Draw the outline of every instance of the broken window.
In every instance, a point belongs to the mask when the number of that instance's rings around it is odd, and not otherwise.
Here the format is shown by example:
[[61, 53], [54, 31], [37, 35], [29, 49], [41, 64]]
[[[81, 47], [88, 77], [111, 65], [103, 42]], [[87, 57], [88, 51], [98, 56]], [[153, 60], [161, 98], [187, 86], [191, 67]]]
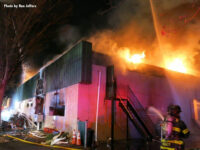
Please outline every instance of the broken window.
[[44, 93], [43, 80], [44, 79], [38, 79], [38, 80], [36, 88], [36, 95], [43, 95]]
[[65, 107], [64, 102], [64, 98], [62, 93], [60, 92], [58, 92], [56, 91], [53, 96], [50, 104], [49, 112], [51, 112], [48, 114], [52, 115], [59, 116], [64, 116]]
[[44, 92], [43, 79], [42, 78], [38, 79], [38, 81], [36, 87], [36, 101], [35, 114], [43, 114], [43, 110], [44, 98]]
[[43, 110], [44, 98], [42, 97], [37, 96], [36, 99], [36, 103], [35, 114], [43, 114]]

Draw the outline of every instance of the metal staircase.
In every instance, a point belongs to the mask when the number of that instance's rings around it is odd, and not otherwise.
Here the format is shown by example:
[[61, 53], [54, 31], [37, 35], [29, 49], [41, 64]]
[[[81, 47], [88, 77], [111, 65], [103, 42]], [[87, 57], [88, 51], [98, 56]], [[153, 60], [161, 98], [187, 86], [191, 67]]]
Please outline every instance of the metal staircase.
[[141, 134], [144, 137], [148, 140], [151, 141], [152, 139], [157, 137], [157, 134], [155, 130], [155, 126], [146, 112], [143, 107], [140, 103], [138, 99], [130, 88], [128, 86], [128, 92], [127, 99], [124, 99], [118, 98], [119, 100], [119, 105], [126, 114], [130, 120], [136, 128]]

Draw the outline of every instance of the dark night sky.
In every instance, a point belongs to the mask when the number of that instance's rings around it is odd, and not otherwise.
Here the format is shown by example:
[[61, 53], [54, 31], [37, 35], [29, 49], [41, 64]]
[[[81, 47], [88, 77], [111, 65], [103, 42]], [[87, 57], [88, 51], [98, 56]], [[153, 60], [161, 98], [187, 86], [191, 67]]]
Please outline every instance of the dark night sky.
[[[107, 20], [110, 9], [109, 1], [107, 0], [83, 0], [85, 1], [79, 0], [71, 0], [72, 6], [72, 13], [68, 21], [64, 24], [60, 25], [56, 25], [56, 26], [49, 29], [45, 32], [46, 36], [44, 37], [48, 38], [48, 42], [44, 42], [44, 44], [41, 42], [43, 50], [36, 53], [32, 55], [32, 58], [28, 60], [29, 64], [35, 69], [39, 68], [48, 61], [50, 60], [56, 55], [60, 53], [64, 50], [70, 45], [74, 43], [83, 37], [87, 36], [91, 33], [101, 29], [109, 28], [109, 25]], [[115, 5], [120, 0], [113, 0], [113, 4]], [[49, 34], [50, 29], [55, 31], [51, 34]], [[102, 13], [100, 12], [105, 12], [106, 13]]]

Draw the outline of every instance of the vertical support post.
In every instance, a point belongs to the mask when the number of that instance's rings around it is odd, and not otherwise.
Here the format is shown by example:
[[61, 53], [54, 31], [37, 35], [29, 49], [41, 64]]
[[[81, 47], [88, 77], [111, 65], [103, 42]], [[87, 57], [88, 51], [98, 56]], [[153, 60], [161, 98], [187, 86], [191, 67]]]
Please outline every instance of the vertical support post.
[[[127, 121], [126, 119], [127, 123], [126, 130], [127, 128], [126, 133], [126, 139], [128, 143], [129, 133], [129, 121], [128, 114], [126, 115], [127, 117]], [[127, 106], [128, 109], [128, 100], [126, 104]]]
[[114, 150], [114, 130], [115, 116], [115, 104], [116, 94], [117, 86], [116, 79], [113, 75], [113, 96], [111, 102], [111, 150]]
[[116, 78], [114, 76], [114, 66], [110, 66], [108, 67], [107, 68], [107, 77], [106, 82], [107, 80], [106, 85], [106, 98], [110, 100], [111, 100], [111, 142], [110, 140], [111, 144], [111, 150], [114, 150], [114, 131], [115, 115], [115, 107], [116, 91]]
[[97, 142], [98, 134], [98, 124], [99, 110], [99, 105], [100, 97], [101, 83], [101, 71], [98, 71], [98, 85], [97, 96], [97, 100], [96, 115], [95, 130], [95, 142]]
[[87, 126], [88, 122], [86, 120], [85, 122], [85, 132], [84, 139], [85, 137], [84, 142], [84, 148], [87, 148], [87, 128], [88, 124]]
[[114, 122], [115, 118], [114, 113], [114, 103], [115, 105], [114, 100], [116, 99], [112, 98], [111, 103], [111, 150], [114, 150]]
[[39, 132], [40, 128], [40, 122], [37, 122], [37, 129]]

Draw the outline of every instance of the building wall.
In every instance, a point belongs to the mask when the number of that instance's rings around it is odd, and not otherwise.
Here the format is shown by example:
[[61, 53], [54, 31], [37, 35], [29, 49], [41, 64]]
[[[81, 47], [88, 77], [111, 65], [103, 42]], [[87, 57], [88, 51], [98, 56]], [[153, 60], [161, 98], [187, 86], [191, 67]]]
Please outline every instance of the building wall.
[[[167, 106], [170, 104], [177, 104], [181, 106], [182, 110], [181, 116], [188, 126], [193, 135], [200, 132], [197, 126], [194, 122], [193, 105], [192, 100], [196, 99], [200, 101], [200, 79], [189, 75], [166, 71], [165, 76], [148, 75], [150, 74], [134, 71], [123, 72], [116, 69], [115, 74], [117, 81], [117, 97], [127, 98], [127, 87], [130, 87], [146, 110], [151, 106], [159, 110], [162, 114], [166, 114]], [[55, 128], [62, 130], [66, 130], [70, 132], [74, 129], [77, 129], [77, 121], [88, 121], [88, 127], [95, 130], [97, 106], [98, 92], [98, 87], [100, 86], [98, 121], [98, 140], [105, 140], [110, 137], [111, 125], [111, 100], [105, 100], [106, 84], [106, 67], [98, 65], [92, 65], [92, 80], [91, 84], [77, 83], [61, 89], [58, 89], [59, 94], [63, 96], [65, 104], [65, 116], [58, 116], [54, 117], [49, 114], [50, 103], [53, 98], [55, 91], [48, 92], [46, 95], [44, 104], [45, 122], [51, 121]], [[115, 139], [126, 139], [126, 134], [127, 120], [126, 116], [119, 106], [117, 101], [115, 104]], [[34, 116], [35, 98], [30, 98], [21, 102], [19, 109], [29, 116]], [[131, 123], [129, 123], [129, 137], [136, 138], [140, 137], [139, 134]], [[33, 101], [33, 106], [30, 108], [26, 107], [30, 101]], [[99, 82], [99, 73], [101, 72], [100, 85]], [[23, 89], [21, 93], [23, 93]]]
[[65, 52], [63, 55], [56, 59], [52, 60], [50, 64], [41, 68], [39, 72], [30, 79], [18, 87], [12, 97], [14, 99], [16, 99], [12, 102], [26, 100], [34, 97], [36, 93], [36, 89], [38, 85], [38, 81], [42, 76], [43, 82], [43, 89], [44, 93], [47, 93], [55, 91], [56, 89], [60, 89], [80, 83], [88, 84], [91, 83], [91, 79], [92, 57], [92, 44], [88, 42], [84, 41], [81, 41]]
[[[110, 130], [109, 127], [109, 122], [110, 124], [109, 117], [110, 105], [108, 101], [105, 101], [106, 81], [106, 67], [94, 65], [92, 67], [92, 84], [87, 84], [89, 85], [83, 84], [79, 84], [79, 94], [78, 113], [78, 119], [82, 121], [88, 121], [88, 127], [94, 129], [95, 129], [96, 121], [97, 106], [98, 92], [98, 88], [100, 88], [99, 101], [98, 121], [98, 140], [106, 140], [107, 137], [109, 137]], [[100, 80], [100, 85], [99, 82], [99, 78]]]
[[[85, 84], [79, 84], [79, 92], [78, 113], [78, 119], [82, 121], [88, 121], [88, 127], [93, 129], [94, 131], [96, 128], [96, 120], [97, 106], [98, 92], [98, 88], [100, 85], [99, 106], [98, 117], [97, 138], [100, 141], [104, 141], [108, 139], [111, 135], [111, 101], [105, 99], [106, 85], [106, 67], [96, 65], [92, 65], [92, 83], [87, 85]], [[115, 108], [115, 117], [116, 115], [115, 124], [115, 139], [125, 139], [126, 137], [126, 122], [125, 120], [126, 116], [123, 111], [119, 107], [117, 102], [116, 101]], [[99, 83], [99, 77], [101, 71], [100, 84]]]
[[116, 74], [117, 86], [117, 96], [119, 97], [126, 98], [127, 96], [127, 87], [129, 86], [134, 92], [140, 101], [141, 104], [145, 107], [147, 107], [149, 105], [149, 101], [150, 93], [149, 89], [151, 78], [151, 77], [144, 74], [142, 74], [138, 72], [133, 72], [129, 71], [125, 72], [120, 72], [118, 69], [115, 74]]
[[[194, 116], [193, 99], [200, 101], [200, 78], [189, 75], [168, 71], [165, 72], [165, 76], [155, 76], [137, 72], [133, 71], [127, 71], [126, 73], [116, 72], [117, 80], [117, 95], [119, 96], [126, 97], [127, 93], [126, 92], [126, 87], [129, 86], [138, 98], [140, 102], [146, 110], [151, 106], [159, 110], [163, 115], [167, 115], [167, 106], [170, 104], [176, 104], [181, 106], [182, 110], [181, 116], [182, 120], [186, 123], [191, 132], [190, 140], [194, 139], [194, 135], [200, 137], [199, 131], [199, 127], [197, 125], [194, 120]], [[149, 114], [156, 117], [156, 114], [151, 112]], [[159, 121], [153, 119], [156, 119], [152, 117], [153, 121]], [[131, 131], [130, 134], [133, 135]]]
[[163, 80], [159, 82], [159, 80], [155, 78], [152, 79], [151, 84], [151, 91], [150, 104], [155, 107], [159, 109], [162, 113], [166, 113], [166, 107], [170, 104], [177, 104], [181, 106], [182, 110], [181, 116], [191, 130], [192, 131], [194, 131], [195, 127], [193, 123], [194, 122], [193, 117], [194, 116], [193, 111], [193, 99], [197, 99], [200, 100], [200, 79], [192, 76], [182, 74], [174, 73], [173, 74], [172, 72], [167, 74], [166, 78], [162, 79]]
[[[64, 116], [54, 116], [51, 114], [50, 113], [49, 109], [52, 98], [53, 99], [55, 91], [50, 92], [46, 93], [44, 104], [44, 127], [48, 127], [55, 128], [59, 130], [66, 130], [70, 132], [74, 129], [77, 129], [77, 125], [78, 107], [78, 90], [79, 84], [74, 84], [76, 85], [69, 86], [69, 87], [57, 90], [57, 92], [60, 94], [58, 95], [64, 99], [65, 107], [65, 111]], [[33, 120], [35, 120], [36, 115], [35, 114], [35, 108], [36, 104], [35, 102], [35, 98], [32, 98], [21, 101], [18, 101], [15, 105], [15, 110], [25, 114], [30, 118]], [[30, 105], [32, 102], [32, 106]]]
[[[59, 130], [66, 130], [71, 132], [73, 129], [77, 129], [77, 124], [78, 100], [78, 84], [74, 84], [76, 85], [69, 86], [69, 87], [57, 90], [57, 91], [62, 98], [64, 99], [65, 107], [65, 111], [64, 116], [54, 116], [56, 117], [51, 116], [54, 121], [55, 128]], [[46, 116], [50, 116], [49, 108], [50, 106], [51, 101], [53, 98], [55, 91], [54, 91], [46, 94], [45, 102], [44, 107], [45, 105], [45, 114]]]
[[159, 80], [155, 78], [152, 79], [151, 86], [151, 97], [150, 99], [151, 105], [158, 109], [164, 114], [166, 114], [166, 110], [167, 106], [171, 103], [180, 105], [182, 110], [181, 117], [181, 118], [187, 125], [191, 133], [190, 137], [187, 139], [186, 143], [186, 147], [190, 148], [194, 147], [198, 142], [199, 144], [200, 132], [199, 126], [194, 119], [194, 114], [193, 99], [198, 99], [196, 100], [200, 101], [200, 80], [199, 78], [188, 75], [180, 74], [171, 72], [167, 74], [166, 78], [161, 82], [159, 82]]
[[[17, 102], [15, 105], [15, 109], [14, 114], [15, 112], [16, 111], [20, 111], [18, 112], [24, 113], [30, 118], [33, 120], [34, 120], [35, 114], [34, 115], [35, 111], [35, 99], [33, 98], [29, 98], [31, 99], [27, 99], [23, 101]], [[32, 102], [32, 106], [31, 104]]]

